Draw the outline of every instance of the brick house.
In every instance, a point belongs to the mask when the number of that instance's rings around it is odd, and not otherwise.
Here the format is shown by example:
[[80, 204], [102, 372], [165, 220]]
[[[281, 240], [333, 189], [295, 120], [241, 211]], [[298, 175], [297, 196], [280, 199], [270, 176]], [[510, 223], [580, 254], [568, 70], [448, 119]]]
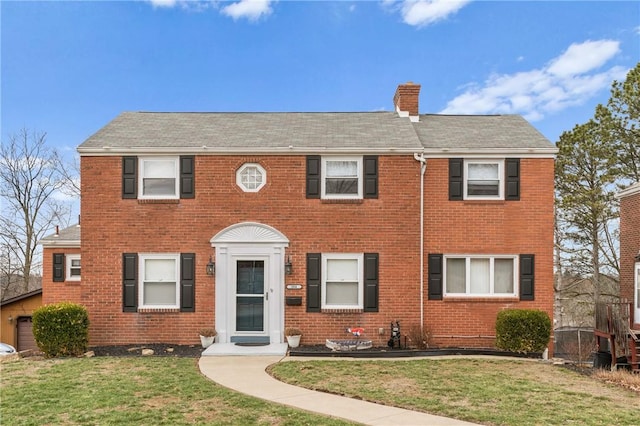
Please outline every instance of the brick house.
[[634, 320], [632, 325], [635, 330], [640, 330], [640, 183], [636, 183], [617, 194], [620, 204], [620, 296], [634, 302], [632, 312]]
[[345, 327], [361, 326], [374, 345], [387, 345], [390, 321], [400, 321], [403, 330], [421, 325], [430, 332], [432, 346], [493, 347], [495, 315], [505, 308], [534, 308], [553, 313], [553, 187], [555, 147], [521, 117], [512, 115], [478, 116], [421, 115], [418, 111], [419, 85], [409, 83], [398, 86], [394, 99], [395, 112], [333, 113], [123, 113], [80, 145], [82, 189], [82, 234], [62, 244], [67, 229], [44, 240], [44, 304], [69, 299], [87, 306], [91, 316], [91, 345], [162, 342], [180, 344], [197, 343], [200, 327], [216, 327], [219, 342], [284, 342], [284, 327], [297, 326], [303, 330], [302, 344], [321, 344], [328, 338], [346, 338]]

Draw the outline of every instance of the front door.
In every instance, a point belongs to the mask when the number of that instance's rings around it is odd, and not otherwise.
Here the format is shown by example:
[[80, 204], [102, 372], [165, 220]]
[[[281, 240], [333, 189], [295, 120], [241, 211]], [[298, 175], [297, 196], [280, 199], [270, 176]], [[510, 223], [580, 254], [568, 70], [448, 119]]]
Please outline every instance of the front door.
[[236, 266], [235, 293], [235, 331], [237, 336], [256, 337], [266, 335], [265, 328], [267, 321], [267, 304], [265, 300], [268, 297], [267, 286], [265, 282], [266, 273], [265, 268], [265, 260], [251, 259], [236, 259]]
[[210, 241], [215, 249], [215, 323], [219, 343], [283, 343], [284, 330], [285, 249], [288, 245], [289, 241], [281, 232], [267, 225], [251, 222], [244, 222], [227, 227], [215, 235]]
[[640, 323], [640, 262], [635, 264], [635, 290], [634, 292], [635, 296], [634, 305], [635, 309], [634, 316], [634, 323]]

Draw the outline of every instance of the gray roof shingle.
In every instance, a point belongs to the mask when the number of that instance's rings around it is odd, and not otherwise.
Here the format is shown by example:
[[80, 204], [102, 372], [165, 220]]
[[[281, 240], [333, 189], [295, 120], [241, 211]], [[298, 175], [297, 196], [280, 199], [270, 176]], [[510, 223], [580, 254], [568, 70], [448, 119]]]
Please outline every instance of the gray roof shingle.
[[124, 112], [80, 145], [79, 152], [84, 153], [105, 147], [112, 149], [180, 149], [191, 148], [198, 151], [205, 146], [213, 152], [218, 151], [234, 152], [239, 151], [264, 152], [274, 152], [292, 150], [317, 151], [339, 149], [348, 150], [395, 149], [409, 151], [422, 148], [417, 136], [408, 124], [408, 120], [390, 112], [352, 113], [166, 113]]
[[76, 245], [79, 247], [81, 235], [81, 229], [80, 225], [76, 224], [66, 228], [59, 230], [58, 235], [54, 234], [49, 235], [41, 239], [40, 242], [43, 246], [63, 246], [70, 245], [74, 246]]
[[556, 148], [526, 120], [516, 115], [471, 116], [467, 115], [420, 115], [420, 122], [414, 122], [393, 112], [327, 113], [322, 112], [266, 113], [200, 113], [124, 112], [82, 143], [77, 150], [82, 154], [105, 154], [162, 152], [177, 153], [204, 152], [225, 154], [242, 153], [293, 153], [384, 152], [409, 153], [422, 151], [433, 152], [511, 150], [527, 150], [553, 154]]
[[412, 123], [422, 143], [427, 150], [433, 149], [438, 150], [445, 148], [454, 149], [549, 149], [554, 147], [547, 139], [522, 117], [517, 115], [486, 115], [482, 116], [462, 115], [421, 115], [419, 122]]

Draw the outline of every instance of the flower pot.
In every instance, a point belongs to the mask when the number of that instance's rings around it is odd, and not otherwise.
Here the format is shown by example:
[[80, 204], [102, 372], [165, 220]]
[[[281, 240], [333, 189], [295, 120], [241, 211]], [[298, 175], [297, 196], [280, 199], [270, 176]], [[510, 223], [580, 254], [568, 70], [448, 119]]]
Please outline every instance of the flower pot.
[[207, 348], [213, 344], [215, 339], [215, 336], [204, 336], [200, 335], [200, 336], [202, 347], [206, 349]]
[[287, 341], [289, 346], [293, 348], [294, 348], [298, 347], [300, 343], [301, 335], [295, 335], [293, 336], [286, 336]]

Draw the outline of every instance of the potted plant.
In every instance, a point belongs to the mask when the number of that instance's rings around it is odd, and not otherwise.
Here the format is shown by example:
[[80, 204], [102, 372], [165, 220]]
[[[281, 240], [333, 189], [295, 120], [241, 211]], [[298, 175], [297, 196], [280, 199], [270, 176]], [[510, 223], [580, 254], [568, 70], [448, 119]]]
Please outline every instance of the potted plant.
[[207, 348], [208, 347], [214, 343], [215, 337], [217, 334], [216, 330], [212, 328], [202, 328], [200, 331], [200, 335], [201, 343], [203, 348]]
[[302, 332], [299, 328], [295, 327], [287, 327], [285, 330], [285, 335], [289, 346], [293, 348], [295, 348], [299, 346], [302, 333]]

